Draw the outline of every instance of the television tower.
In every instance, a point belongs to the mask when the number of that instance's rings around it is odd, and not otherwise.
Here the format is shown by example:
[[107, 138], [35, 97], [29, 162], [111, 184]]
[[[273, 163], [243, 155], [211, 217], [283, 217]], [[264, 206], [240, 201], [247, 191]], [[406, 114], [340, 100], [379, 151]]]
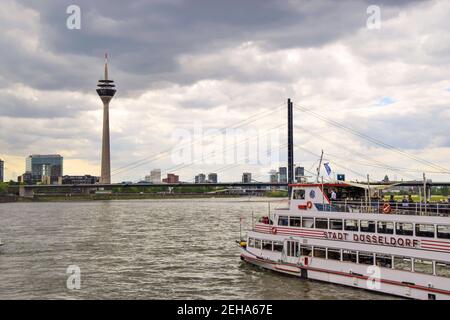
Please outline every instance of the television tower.
[[100, 183], [105, 184], [111, 184], [111, 172], [110, 149], [110, 141], [109, 118], [109, 103], [115, 94], [116, 92], [114, 81], [108, 79], [108, 57], [106, 52], [105, 54], [104, 75], [104, 79], [98, 81], [97, 89], [96, 90], [101, 99], [103, 103], [103, 122], [102, 143], [101, 172]]

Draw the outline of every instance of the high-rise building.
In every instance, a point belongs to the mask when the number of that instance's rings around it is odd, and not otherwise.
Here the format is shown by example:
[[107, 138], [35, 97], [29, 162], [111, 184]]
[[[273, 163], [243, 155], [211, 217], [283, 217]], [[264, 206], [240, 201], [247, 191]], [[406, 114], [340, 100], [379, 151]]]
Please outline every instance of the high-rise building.
[[282, 183], [287, 183], [287, 168], [285, 167], [279, 167], [279, 182]]
[[195, 179], [195, 183], [205, 183], [206, 181], [206, 175], [202, 173], [201, 173], [197, 175], [196, 174], [194, 181]]
[[4, 180], [4, 161], [0, 159], [0, 182], [3, 182]]
[[218, 177], [217, 173], [209, 173], [208, 176], [207, 182], [210, 183], [217, 183], [218, 181]]
[[161, 169], [153, 169], [152, 171], [151, 169], [150, 175], [145, 176], [145, 181], [151, 183], [161, 183]]
[[161, 169], [155, 169], [150, 172], [151, 182], [154, 183], [161, 183]]
[[297, 166], [299, 167], [295, 167], [295, 180], [298, 182], [303, 182], [305, 176], [305, 172], [304, 167]]
[[168, 173], [167, 176], [167, 178], [164, 178], [163, 181], [165, 183], [179, 183], [179, 176], [171, 173]]
[[[31, 181], [40, 180], [46, 184], [53, 184], [58, 183], [59, 178], [63, 176], [63, 157], [59, 155], [31, 155], [26, 158], [26, 173], [30, 174], [25, 177], [25, 180]], [[27, 178], [32, 177], [31, 180]]]
[[273, 183], [277, 183], [278, 181], [278, 174], [276, 170], [272, 170], [269, 172], [270, 178], [270, 182]]
[[251, 183], [252, 177], [251, 173], [243, 173], [242, 176], [242, 183]]
[[27, 172], [18, 177], [18, 179], [17, 179], [19, 183], [29, 185], [34, 185], [42, 183], [43, 179], [41, 175], [34, 175], [30, 172]]
[[101, 99], [103, 103], [103, 122], [102, 141], [101, 172], [100, 183], [107, 184], [111, 184], [111, 172], [110, 149], [110, 141], [109, 118], [109, 103], [115, 94], [116, 92], [114, 81], [108, 79], [108, 65], [107, 54], [105, 54], [104, 75], [104, 79], [99, 80], [96, 90]]

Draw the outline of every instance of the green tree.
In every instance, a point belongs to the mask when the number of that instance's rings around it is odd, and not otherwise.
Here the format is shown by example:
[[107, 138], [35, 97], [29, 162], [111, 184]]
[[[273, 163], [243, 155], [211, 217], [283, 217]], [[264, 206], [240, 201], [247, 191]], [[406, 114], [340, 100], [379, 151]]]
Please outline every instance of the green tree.
[[8, 193], [8, 183], [0, 182], [0, 194], [4, 194]]

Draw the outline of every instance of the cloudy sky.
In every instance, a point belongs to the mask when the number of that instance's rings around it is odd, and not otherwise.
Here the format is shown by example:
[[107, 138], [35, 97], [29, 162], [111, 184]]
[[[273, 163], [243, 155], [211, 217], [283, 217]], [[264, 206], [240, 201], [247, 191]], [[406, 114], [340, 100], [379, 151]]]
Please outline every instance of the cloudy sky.
[[[218, 172], [221, 181], [239, 180], [242, 171], [252, 172], [255, 180], [266, 180], [268, 170], [284, 164], [286, 149], [286, 99], [291, 98], [295, 104], [295, 162], [314, 172], [322, 148], [335, 173], [346, 173], [349, 178], [362, 180], [367, 173], [374, 179], [382, 179], [386, 173], [392, 179], [420, 179], [423, 171], [433, 180], [450, 180], [450, 1], [347, 1], [173, 0], [98, 1], [72, 0], [2, 0], [0, 7], [0, 157], [6, 161], [6, 179], [14, 179], [25, 170], [25, 157], [30, 154], [58, 153], [64, 156], [64, 174], [99, 174], [102, 106], [95, 90], [97, 81], [102, 75], [104, 51], [109, 52], [110, 76], [115, 80], [118, 91], [111, 104], [111, 147], [114, 182], [141, 180], [153, 167], [179, 174], [184, 181], [190, 181], [196, 173]], [[245, 164], [254, 145], [261, 145], [268, 134], [274, 141], [267, 150], [279, 155], [279, 159]], [[210, 154], [218, 155], [227, 148], [226, 140], [231, 137], [235, 146], [241, 144], [249, 147], [241, 159], [206, 161]], [[67, 8], [77, 4], [81, 10], [81, 29], [67, 29]], [[193, 163], [178, 163], [176, 154], [179, 146], [191, 146]], [[378, 6], [382, 15], [378, 29], [372, 11], [367, 12], [370, 5]], [[213, 139], [196, 139], [195, 132], [212, 132]], [[240, 129], [226, 135], [222, 128]]]

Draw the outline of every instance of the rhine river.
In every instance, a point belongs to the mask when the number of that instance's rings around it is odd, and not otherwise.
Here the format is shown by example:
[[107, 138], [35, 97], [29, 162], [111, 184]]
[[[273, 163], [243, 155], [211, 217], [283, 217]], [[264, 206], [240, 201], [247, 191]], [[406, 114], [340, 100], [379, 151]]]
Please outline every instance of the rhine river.
[[[268, 202], [260, 198], [242, 199], [147, 200], [33, 203], [14, 203], [0, 204], [0, 237], [5, 245], [0, 248], [0, 299], [391, 299], [391, 297], [354, 289], [281, 275], [241, 262], [236, 241], [239, 237], [239, 218], [244, 217], [243, 224], [250, 225], [252, 211], [257, 215], [267, 214]], [[69, 265], [76, 265], [80, 268], [81, 286], [79, 290], [68, 290], [66, 283], [69, 276], [66, 272]]]

